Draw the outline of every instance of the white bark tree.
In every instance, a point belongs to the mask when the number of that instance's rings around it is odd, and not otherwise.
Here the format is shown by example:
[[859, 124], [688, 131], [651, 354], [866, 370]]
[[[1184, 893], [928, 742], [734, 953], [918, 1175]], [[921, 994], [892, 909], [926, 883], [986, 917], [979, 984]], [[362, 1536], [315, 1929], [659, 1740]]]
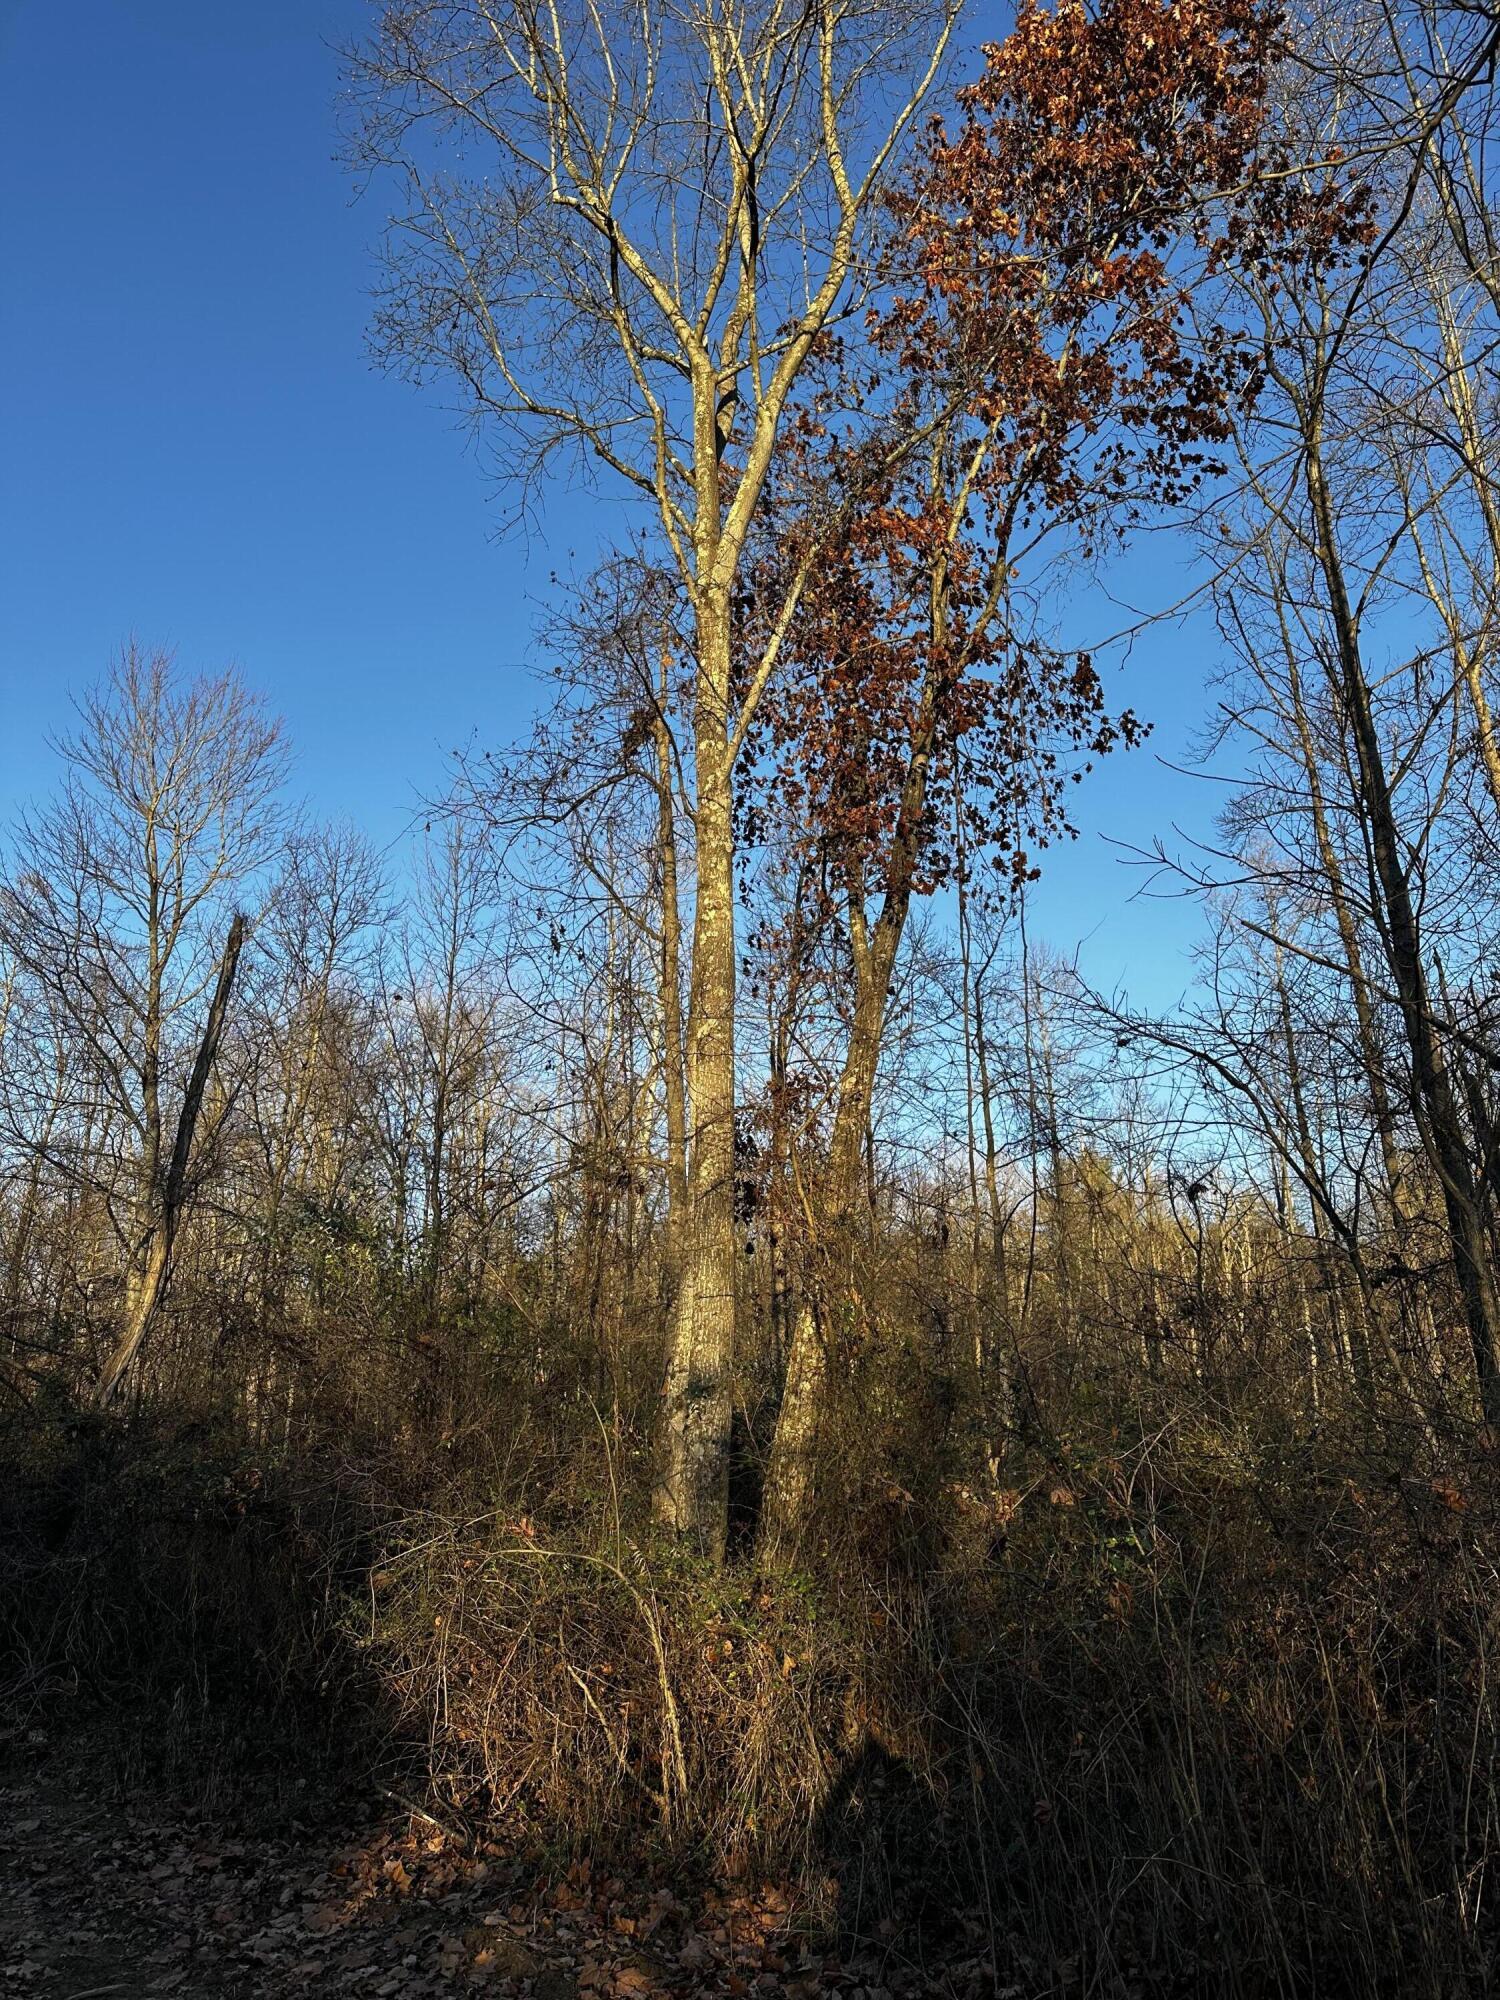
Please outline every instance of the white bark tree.
[[914, 124], [948, 45], [955, 9], [900, 0], [739, 0], [677, 10], [654, 1], [606, 14], [584, 0], [468, 0], [388, 7], [375, 40], [350, 60], [363, 111], [358, 158], [399, 173], [412, 200], [389, 234], [390, 282], [376, 332], [383, 352], [414, 370], [456, 372], [479, 418], [496, 420], [522, 449], [513, 469], [534, 472], [559, 448], [572, 448], [642, 499], [689, 602], [695, 655], [688, 752], [696, 865], [685, 1033], [689, 1152], [681, 1268], [669, 1344], [659, 1518], [714, 1557], [725, 1542], [735, 1314], [734, 1155], [736, 976], [734, 806], [736, 761], [811, 564], [797, 573], [755, 659], [733, 659], [732, 618], [749, 539], [792, 394], [820, 336], [857, 303], [877, 196]]

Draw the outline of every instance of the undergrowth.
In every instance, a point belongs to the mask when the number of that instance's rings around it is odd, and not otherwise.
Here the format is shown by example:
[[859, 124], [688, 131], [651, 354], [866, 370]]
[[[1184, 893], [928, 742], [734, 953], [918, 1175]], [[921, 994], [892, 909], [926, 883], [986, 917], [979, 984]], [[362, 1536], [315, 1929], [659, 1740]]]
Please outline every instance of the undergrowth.
[[494, 1457], [427, 1478], [314, 1445], [253, 1454], [227, 1430], [143, 1420], [103, 1428], [56, 1411], [5, 1436], [0, 1638], [7, 1707], [17, 1725], [65, 1712], [103, 1731], [122, 1784], [152, 1772], [208, 1803], [323, 1771], [422, 1798], [459, 1840], [495, 1835], [557, 1868], [582, 1855], [650, 1855], [689, 1870], [795, 1876], [824, 1922], [859, 1930], [893, 1909], [934, 1929], [981, 1926], [1015, 1977], [1064, 1966], [1087, 1992], [1443, 1994], [1486, 1988], [1495, 1952], [1488, 1871], [1500, 1834], [1494, 1710], [1497, 1492], [1489, 1459], [1385, 1462], [1348, 1435], [1253, 1446], [1211, 1426], [1095, 1432], [1017, 1452], [985, 1490], [869, 1494], [857, 1519], [826, 1520], [795, 1568], [707, 1567], [658, 1542], [605, 1440], [544, 1494], [493, 1491]]

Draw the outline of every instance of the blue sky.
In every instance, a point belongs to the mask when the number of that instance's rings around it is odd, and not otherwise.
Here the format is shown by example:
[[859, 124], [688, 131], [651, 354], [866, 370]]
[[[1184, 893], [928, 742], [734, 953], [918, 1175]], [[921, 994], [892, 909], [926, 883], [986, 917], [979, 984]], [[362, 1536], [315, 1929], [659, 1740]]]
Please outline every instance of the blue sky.
[[[497, 743], [519, 734], [536, 695], [531, 631], [553, 570], [583, 566], [614, 525], [609, 502], [559, 494], [530, 535], [504, 534], [491, 476], [442, 396], [378, 374], [364, 350], [380, 198], [360, 198], [335, 155], [336, 43], [359, 33], [369, 16], [360, 0], [259, 0], [247, 7], [188, 0], [0, 0], [0, 272], [0, 821], [53, 780], [45, 736], [68, 721], [68, 692], [94, 679], [126, 636], [174, 648], [191, 667], [236, 663], [288, 721], [300, 790], [324, 812], [349, 815], [383, 845], [399, 835], [421, 794], [441, 785], [443, 753], [472, 734]], [[1205, 711], [1211, 632], [1153, 632], [1115, 685], [1157, 728], [1151, 749], [1107, 762], [1078, 800], [1084, 838], [1051, 858], [1036, 904], [1036, 927], [1062, 949], [1085, 937], [1088, 970], [1148, 1001], [1168, 1001], [1187, 977], [1182, 948], [1197, 926], [1189, 905], [1128, 900], [1140, 877], [1118, 867], [1103, 836], [1146, 844], [1173, 822], [1206, 829], [1218, 789], [1164, 771], [1154, 753], [1178, 760]], [[1164, 602], [1178, 587], [1171, 546], [1160, 538], [1130, 573]]]

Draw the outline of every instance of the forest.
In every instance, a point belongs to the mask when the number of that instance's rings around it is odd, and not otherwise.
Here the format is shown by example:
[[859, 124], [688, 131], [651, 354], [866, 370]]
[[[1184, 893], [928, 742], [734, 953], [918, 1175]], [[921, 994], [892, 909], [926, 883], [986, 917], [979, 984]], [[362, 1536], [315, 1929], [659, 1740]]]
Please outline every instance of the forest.
[[[394, 850], [298, 795], [290, 734], [246, 671], [130, 641], [79, 668], [51, 791], [11, 811], [0, 845], [0, 1762], [6, 1990], [24, 1994], [1053, 1996], [1458, 1996], [1500, 1987], [1500, 930], [1500, 209], [1492, 182], [1500, 13], [1462, 0], [1025, 0], [1012, 15], [934, 0], [386, 0], [347, 45], [328, 135], [389, 217], [371, 258], [376, 363], [460, 407], [516, 527], [580, 481], [609, 505], [615, 540], [581, 575], [560, 563], [537, 629], [534, 723], [410, 775], [426, 804]], [[1151, 793], [1154, 657], [1202, 643], [1200, 743], [1222, 777], [1209, 842], [1161, 826], [1120, 886], [1190, 903], [1198, 938], [1170, 1008], [1102, 989], [1032, 904], [1101, 764]], [[1146, 603], [1169, 547], [1191, 599]]]

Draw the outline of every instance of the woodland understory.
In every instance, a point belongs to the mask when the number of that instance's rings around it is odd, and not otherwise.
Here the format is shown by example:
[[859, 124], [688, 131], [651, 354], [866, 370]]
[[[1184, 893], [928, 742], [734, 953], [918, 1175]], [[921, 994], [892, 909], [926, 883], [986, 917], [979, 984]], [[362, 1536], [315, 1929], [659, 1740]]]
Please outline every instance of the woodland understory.
[[[521, 507], [542, 506], [559, 462], [621, 494], [619, 542], [550, 602], [533, 734], [457, 753], [399, 852], [293, 799], [284, 731], [240, 672], [203, 674], [133, 641], [77, 704], [47, 793], [0, 845], [0, 1683], [8, 1992], [519, 1993], [1429, 1996], [1496, 1990], [1500, 1639], [1500, 746], [1492, 723], [1500, 634], [1500, 265], [1489, 171], [1500, 19], [1451, 0], [1174, 0], [1023, 7], [997, 43], [961, 9], [868, 0], [619, 9], [390, 5], [346, 60], [346, 148], [394, 203], [372, 340], [385, 365], [456, 388]], [[1172, 1007], [1099, 991], [1036, 930], [1034, 887], [1102, 756], [1152, 785], [1153, 660], [1199, 649], [1216, 830], [1193, 843], [1164, 826], [1120, 889], [1186, 897], [1202, 919]]]

